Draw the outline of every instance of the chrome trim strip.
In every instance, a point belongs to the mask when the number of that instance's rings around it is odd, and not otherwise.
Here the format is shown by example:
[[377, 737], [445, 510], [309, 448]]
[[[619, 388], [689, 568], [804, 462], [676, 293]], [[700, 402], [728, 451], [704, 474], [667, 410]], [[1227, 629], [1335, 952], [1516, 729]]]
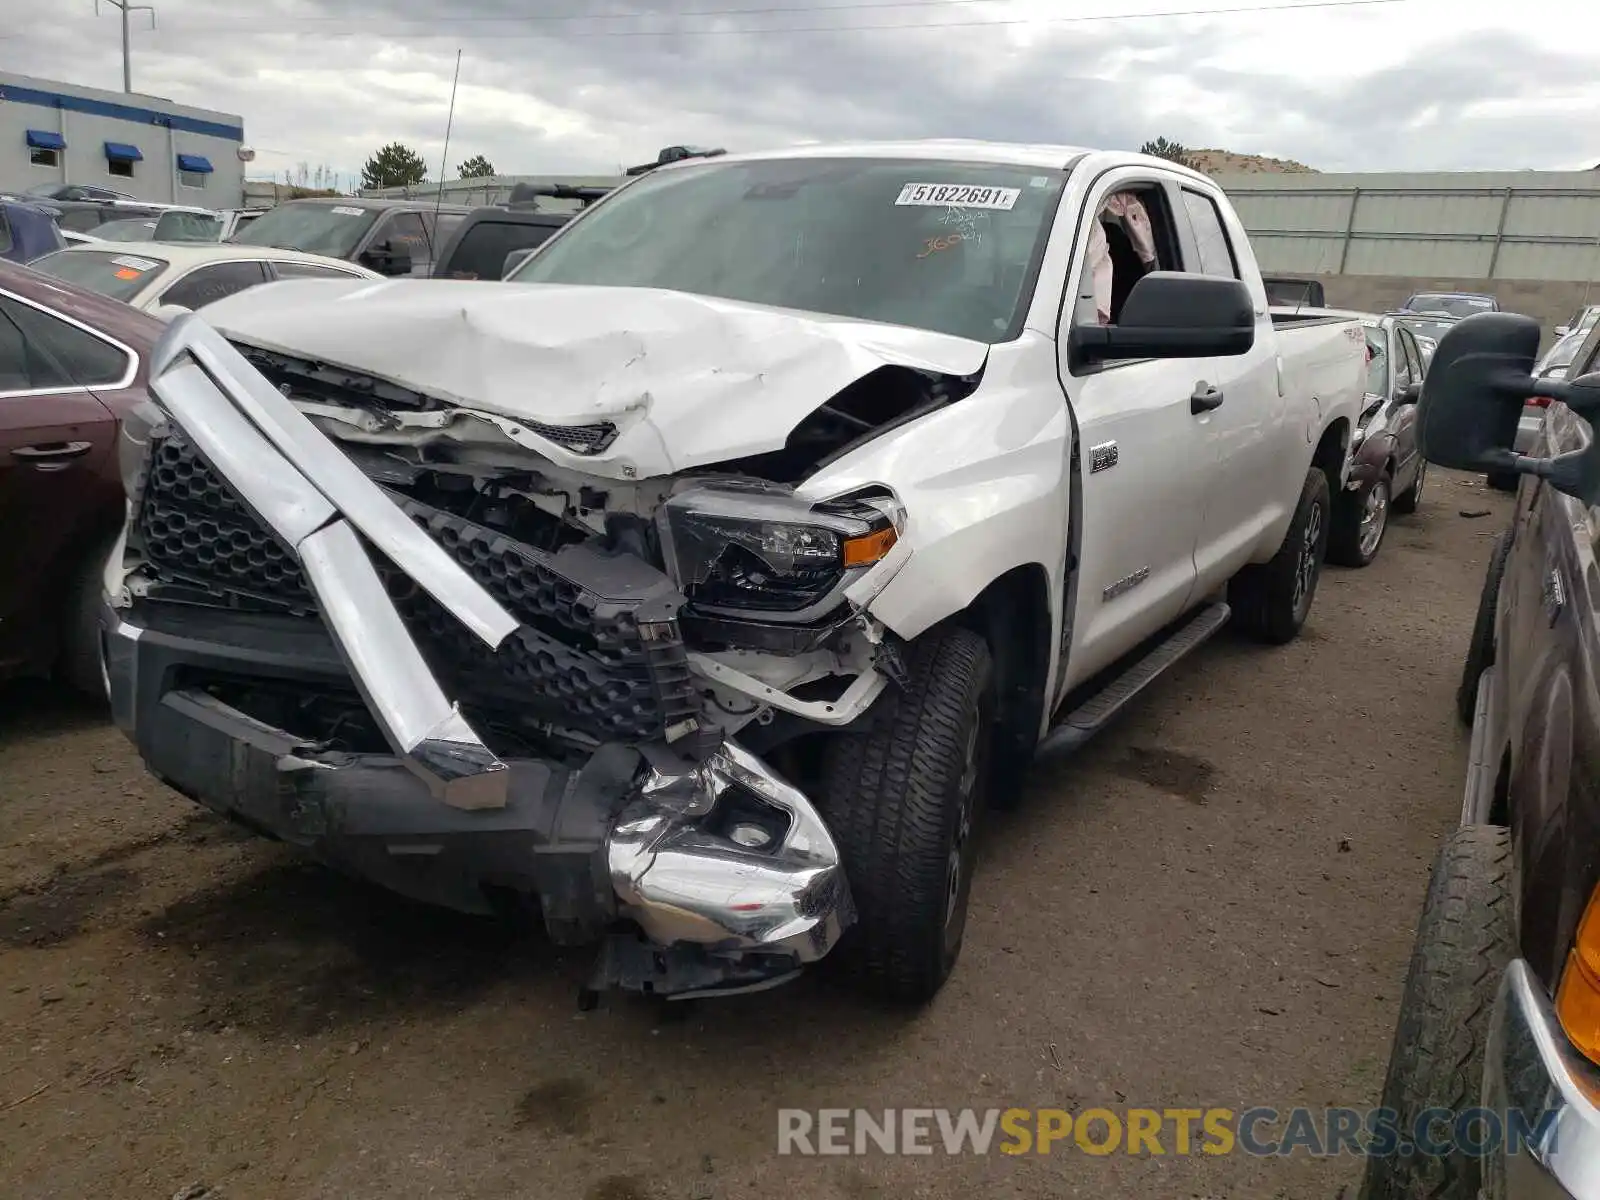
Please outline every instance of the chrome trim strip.
[[218, 387], [197, 363], [181, 362], [164, 370], [152, 386], [162, 406], [179, 424], [208, 462], [237, 490], [245, 503], [293, 549], [338, 515], [333, 505], [218, 391]]
[[302, 567], [323, 615], [363, 697], [391, 745], [405, 757], [408, 766], [427, 782], [436, 799], [458, 808], [504, 807], [510, 772], [481, 741], [444, 694], [407, 631], [357, 535], [348, 523], [340, 519], [305, 538], [297, 547]]
[[269, 384], [230, 343], [194, 313], [176, 317], [152, 354], [152, 371], [158, 378], [156, 392], [180, 355], [190, 353], [223, 393], [333, 506], [401, 570], [418, 583], [489, 647], [496, 648], [517, 626], [517, 621], [438, 544], [403, 514], [363, 472], [280, 393]]
[[[650, 769], [638, 800], [625, 811], [607, 839], [607, 867], [619, 902], [657, 944], [694, 943], [722, 953], [749, 951], [789, 955], [803, 964], [824, 958], [856, 917], [836, 844], [810, 799], [737, 744], [728, 741], [698, 769], [676, 778]], [[735, 783], [747, 789], [788, 817], [788, 830], [776, 848], [752, 850], [701, 830], [685, 814], [707, 811]]]

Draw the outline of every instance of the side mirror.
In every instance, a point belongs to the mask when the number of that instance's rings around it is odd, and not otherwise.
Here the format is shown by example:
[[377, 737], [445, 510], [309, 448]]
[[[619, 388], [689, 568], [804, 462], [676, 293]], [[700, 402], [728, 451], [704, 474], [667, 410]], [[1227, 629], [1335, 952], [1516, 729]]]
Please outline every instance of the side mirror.
[[386, 275], [402, 276], [411, 274], [413, 267], [412, 258], [409, 250], [402, 246], [398, 246], [391, 240], [369, 248], [361, 257], [370, 268]]
[[1186, 273], [1157, 271], [1142, 277], [1129, 292], [1116, 325], [1074, 325], [1069, 334], [1069, 348], [1074, 362], [1087, 363], [1145, 358], [1177, 359], [1230, 356], [1248, 353], [1255, 341], [1255, 312], [1249, 291], [1240, 280]]
[[1523, 314], [1479, 313], [1457, 323], [1440, 340], [1418, 404], [1417, 445], [1426, 460], [1444, 467], [1480, 473], [1522, 473], [1548, 479], [1552, 486], [1591, 505], [1600, 504], [1600, 443], [1591, 432], [1585, 447], [1546, 459], [1515, 454], [1512, 450], [1525, 401], [1537, 394], [1564, 402], [1573, 412], [1591, 422], [1600, 415], [1600, 372], [1567, 382], [1533, 378], [1532, 370], [1540, 339], [1539, 323]]
[[1400, 391], [1394, 402], [1394, 407], [1399, 407], [1408, 404], [1414, 404], [1419, 401], [1423, 388], [1423, 383], [1419, 381], [1413, 381]]
[[1554, 327], [1553, 334], [1557, 340], [1567, 335], [1570, 331], [1570, 327], [1566, 325], [1562, 325]]
[[523, 248], [508, 253], [504, 260], [500, 277], [503, 280], [507, 278], [519, 268], [534, 252], [534, 248]]

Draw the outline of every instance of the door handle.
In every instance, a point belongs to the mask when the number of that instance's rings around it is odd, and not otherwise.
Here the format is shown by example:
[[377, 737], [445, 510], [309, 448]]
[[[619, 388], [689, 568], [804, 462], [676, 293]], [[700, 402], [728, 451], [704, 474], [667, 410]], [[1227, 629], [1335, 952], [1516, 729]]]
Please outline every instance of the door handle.
[[89, 452], [93, 444], [88, 441], [73, 441], [20, 447], [12, 450], [13, 457], [28, 462], [51, 462], [81, 457]]
[[1223, 403], [1224, 395], [1222, 390], [1214, 386], [1206, 384], [1202, 381], [1196, 385], [1195, 389], [1191, 395], [1191, 413], [1196, 415], [1216, 409]]

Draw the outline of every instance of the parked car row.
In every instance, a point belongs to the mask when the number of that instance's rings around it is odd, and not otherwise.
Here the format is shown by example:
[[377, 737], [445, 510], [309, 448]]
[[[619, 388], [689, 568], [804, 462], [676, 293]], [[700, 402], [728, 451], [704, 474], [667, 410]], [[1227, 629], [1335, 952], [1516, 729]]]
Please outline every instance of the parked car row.
[[1492, 545], [1457, 695], [1458, 712], [1472, 732], [1461, 824], [1440, 851], [1422, 910], [1381, 1100], [1408, 1130], [1429, 1113], [1490, 1112], [1499, 1124], [1476, 1155], [1458, 1138], [1444, 1155], [1425, 1155], [1416, 1145], [1368, 1162], [1362, 1200], [1395, 1200], [1424, 1195], [1446, 1200], [1596, 1197], [1600, 1166], [1600, 858], [1595, 852], [1600, 824], [1600, 706], [1596, 702], [1600, 647], [1600, 468], [1592, 451], [1600, 403], [1600, 328], [1593, 323], [1536, 362], [1542, 332], [1528, 316], [1494, 313], [1467, 317], [1441, 339], [1417, 414], [1421, 449], [1434, 464], [1520, 480], [1512, 521]]

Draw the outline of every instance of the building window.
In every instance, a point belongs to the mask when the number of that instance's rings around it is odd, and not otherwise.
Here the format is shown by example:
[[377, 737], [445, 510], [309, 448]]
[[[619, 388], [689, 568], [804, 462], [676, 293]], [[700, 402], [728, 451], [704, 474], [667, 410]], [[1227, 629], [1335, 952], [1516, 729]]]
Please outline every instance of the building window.
[[31, 165], [56, 169], [60, 164], [60, 154], [65, 148], [65, 138], [57, 131], [29, 129], [26, 133], [26, 143], [29, 149]]
[[108, 174], [114, 177], [134, 178], [136, 162], [142, 161], [142, 154], [136, 145], [108, 141], [104, 145]]
[[176, 157], [176, 162], [180, 183], [183, 187], [195, 189], [204, 189], [207, 185], [208, 176], [213, 172], [212, 164], [205, 156], [179, 153]]

